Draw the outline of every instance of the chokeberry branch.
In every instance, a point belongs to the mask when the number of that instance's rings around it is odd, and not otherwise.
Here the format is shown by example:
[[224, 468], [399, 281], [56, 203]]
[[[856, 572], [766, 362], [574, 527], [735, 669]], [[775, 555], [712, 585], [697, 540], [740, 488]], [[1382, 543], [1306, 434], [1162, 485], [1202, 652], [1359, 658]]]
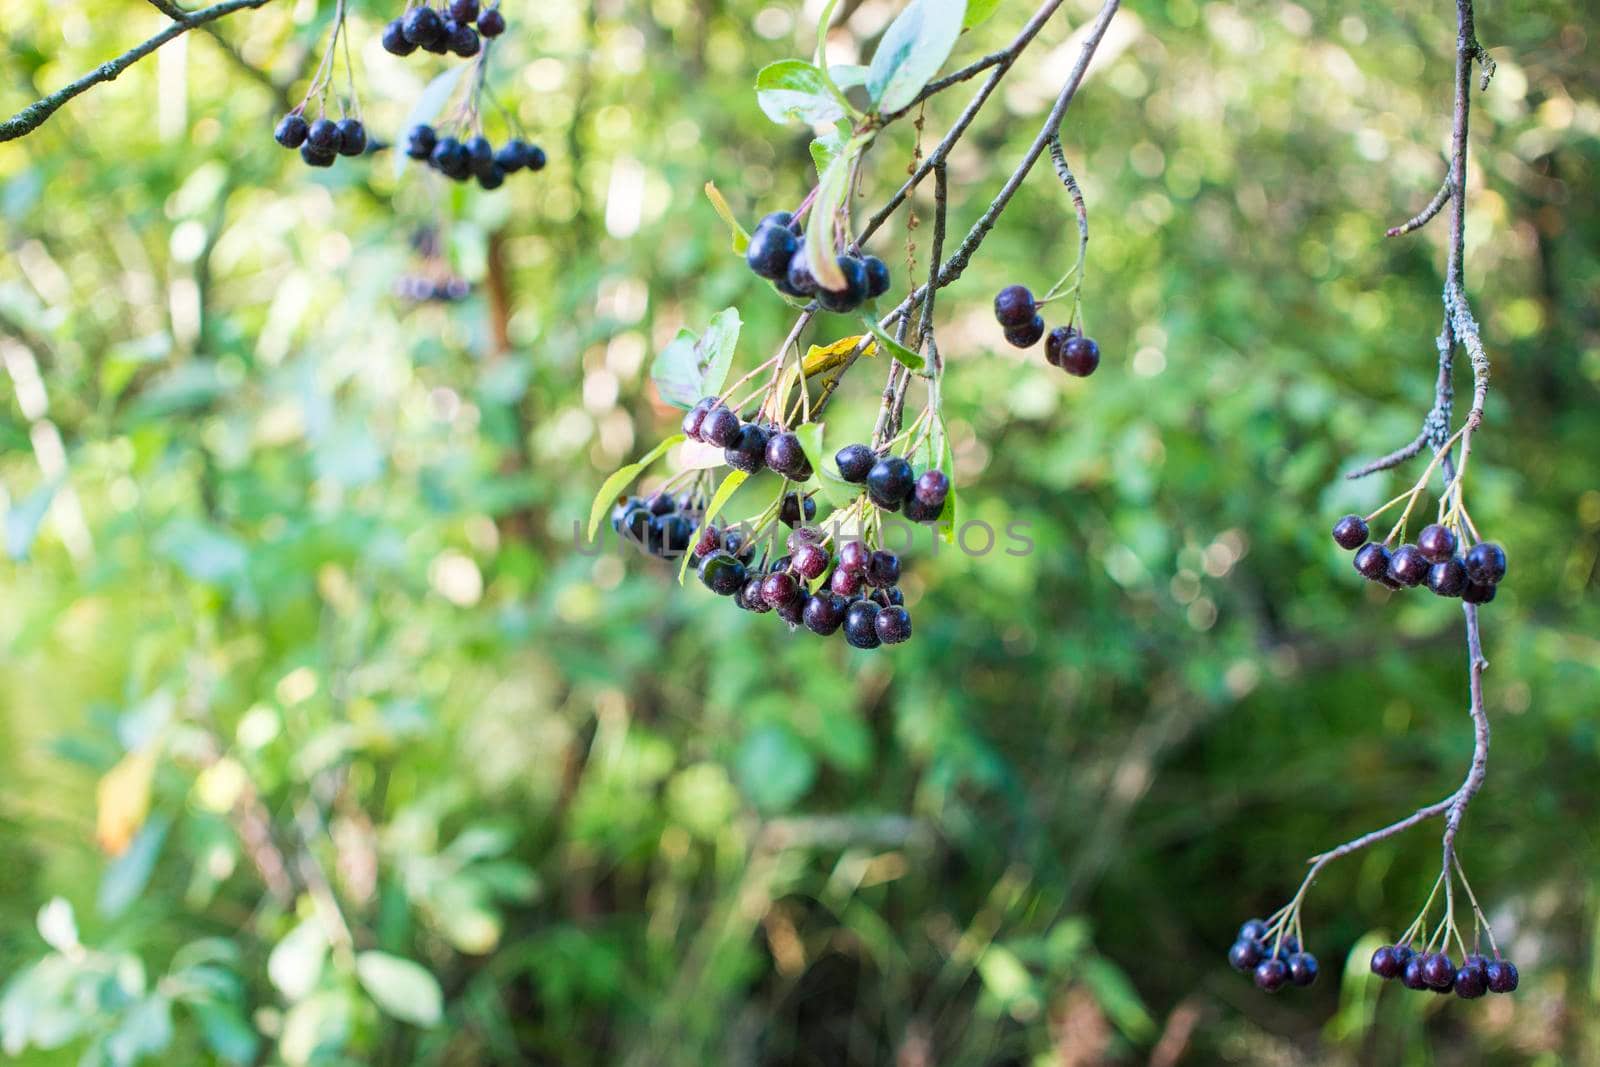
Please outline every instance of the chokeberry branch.
[[1439, 214], [1452, 194], [1451, 180], [1447, 176], [1433, 199], [1416, 215], [1402, 224], [1386, 231], [1386, 236], [1395, 237], [1407, 234], [1419, 229]]
[[56, 111], [70, 100], [98, 84], [113, 80], [129, 67], [181, 34], [237, 11], [261, 7], [271, 0], [223, 0], [213, 6], [182, 14], [160, 32], [134, 48], [99, 66], [84, 76], [22, 109], [10, 118], [0, 123], [0, 142], [17, 139], [37, 129]]

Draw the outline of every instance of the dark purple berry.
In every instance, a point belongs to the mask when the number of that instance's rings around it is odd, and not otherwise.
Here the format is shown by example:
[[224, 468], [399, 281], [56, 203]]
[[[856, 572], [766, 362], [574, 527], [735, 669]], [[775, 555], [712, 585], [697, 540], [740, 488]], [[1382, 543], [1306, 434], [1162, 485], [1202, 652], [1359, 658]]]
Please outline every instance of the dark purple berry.
[[804, 620], [804, 612], [812, 598], [805, 590], [801, 589], [790, 599], [780, 603], [775, 608], [776, 615], [792, 628], [800, 626]]
[[1492, 992], [1502, 994], [1513, 992], [1518, 988], [1520, 977], [1517, 967], [1511, 961], [1498, 959], [1489, 962], [1486, 967], [1488, 989]]
[[479, 0], [451, 0], [447, 9], [450, 18], [461, 24], [468, 24], [476, 21], [479, 14]]
[[776, 279], [787, 275], [790, 262], [798, 247], [798, 238], [785, 226], [760, 226], [751, 237], [746, 254], [747, 263], [752, 271], [763, 278]]
[[282, 146], [289, 149], [298, 148], [306, 142], [309, 128], [308, 124], [302, 115], [294, 112], [284, 116], [277, 125], [274, 132], [274, 139]]
[[1454, 990], [1457, 996], [1463, 999], [1478, 999], [1488, 992], [1487, 965], [1479, 960], [1473, 960], [1464, 964], [1456, 972]]
[[1062, 349], [1060, 365], [1068, 374], [1078, 377], [1089, 377], [1098, 367], [1100, 362], [1100, 352], [1097, 344], [1092, 338], [1077, 336], [1066, 341]]
[[402, 17], [402, 34], [407, 42], [425, 47], [436, 46], [445, 38], [445, 23], [437, 12], [427, 6], [421, 6], [411, 10]]
[[812, 469], [797, 435], [791, 432], [774, 434], [768, 441], [765, 450], [765, 463], [775, 472], [792, 481], [804, 481], [812, 475]]
[[1451, 559], [1455, 553], [1457, 541], [1454, 533], [1445, 526], [1436, 523], [1425, 526], [1418, 535], [1417, 546], [1421, 553], [1431, 563], [1439, 563]]
[[866, 570], [866, 577], [869, 584], [878, 588], [884, 588], [897, 584], [901, 573], [901, 565], [898, 556], [885, 550], [872, 551]]
[[1448, 989], [1453, 985], [1455, 974], [1455, 967], [1449, 956], [1444, 953], [1432, 953], [1424, 956], [1422, 960], [1422, 975], [1425, 982], [1434, 989]]
[[479, 31], [483, 36], [493, 38], [504, 32], [506, 25], [504, 18], [496, 8], [491, 8], [480, 13], [477, 20], [477, 26]]
[[755, 230], [771, 227], [793, 229], [794, 215], [790, 212], [781, 210], [769, 213], [758, 220]]
[[999, 291], [994, 300], [995, 316], [1000, 325], [1008, 330], [1029, 325], [1035, 319], [1037, 308], [1033, 295], [1026, 287], [1019, 285], [1010, 285]]
[[1390, 555], [1387, 573], [1389, 577], [1402, 586], [1415, 587], [1425, 580], [1431, 566], [1416, 545], [1403, 544]]
[[1369, 533], [1367, 524], [1362, 517], [1354, 514], [1348, 514], [1341, 518], [1335, 525], [1332, 532], [1333, 539], [1342, 549], [1353, 550], [1366, 543]]
[[502, 186], [505, 179], [505, 171], [497, 164], [492, 164], [489, 170], [477, 175], [479, 186], [485, 190], [493, 190]]
[[494, 166], [494, 153], [492, 145], [488, 139], [481, 135], [476, 135], [463, 144], [467, 151], [469, 163], [473, 173], [480, 177], [490, 172]]
[[943, 512], [943, 504], [935, 505], [926, 504], [914, 495], [905, 502], [903, 509], [903, 515], [912, 522], [919, 523], [929, 523], [936, 522], [941, 516]]
[[367, 136], [363, 124], [355, 118], [344, 118], [338, 124], [338, 153], [347, 156], [359, 156], [367, 149]]
[[456, 138], [448, 136], [437, 140], [430, 157], [431, 164], [444, 175], [455, 180], [464, 180], [470, 172], [470, 162], [466, 148]]
[[1388, 576], [1389, 560], [1388, 550], [1381, 544], [1370, 541], [1356, 552], [1353, 562], [1355, 569], [1366, 578], [1375, 581], [1380, 581]]
[[481, 48], [479, 33], [470, 25], [453, 21], [446, 24], [448, 28], [448, 48], [458, 56], [468, 58], [477, 55]]
[[1499, 583], [1505, 575], [1507, 563], [1506, 556], [1501, 546], [1492, 542], [1483, 542], [1472, 547], [1467, 553], [1464, 561], [1468, 577], [1472, 582], [1483, 585], [1494, 585]]
[[726, 448], [732, 445], [739, 435], [742, 425], [737, 415], [730, 409], [723, 405], [717, 405], [706, 414], [701, 425], [701, 437], [705, 442], [714, 446]]
[[435, 132], [429, 125], [420, 124], [413, 127], [408, 131], [406, 153], [411, 159], [426, 160], [430, 158], [437, 144]]
[[1258, 939], [1240, 937], [1229, 949], [1228, 958], [1230, 966], [1242, 973], [1252, 971], [1265, 957], [1265, 949]]
[[1495, 598], [1497, 586], [1489, 584], [1480, 584], [1469, 579], [1461, 595], [1464, 602], [1477, 605], [1489, 603]]
[[1283, 987], [1289, 978], [1289, 969], [1284, 960], [1274, 957], [1265, 960], [1258, 964], [1254, 971], [1254, 980], [1257, 987], [1266, 992], [1275, 993]]
[[647, 505], [652, 515], [660, 516], [670, 514], [677, 510], [677, 504], [673, 497], [664, 493], [658, 493], [649, 498]]
[[1423, 960], [1421, 956], [1416, 956], [1403, 963], [1400, 979], [1401, 983], [1405, 988], [1413, 990], [1424, 990], [1430, 987], [1423, 975]]
[[1372, 973], [1386, 980], [1394, 979], [1399, 976], [1404, 964], [1393, 946], [1384, 945], [1375, 950], [1372, 956], [1370, 966]]
[[772, 610], [763, 597], [761, 590], [763, 578], [755, 576], [749, 577], [743, 587], [736, 596], [736, 605], [744, 609], [759, 614]]
[[867, 445], [857, 443], [845, 446], [836, 453], [835, 462], [842, 478], [849, 483], [858, 484], [865, 482], [877, 459], [876, 455]]
[[884, 644], [896, 644], [908, 641], [912, 634], [912, 627], [910, 615], [903, 606], [891, 605], [880, 609], [874, 622], [878, 638]]
[[808, 543], [802, 545], [794, 552], [792, 564], [796, 572], [805, 580], [813, 580], [822, 576], [826, 571], [830, 562], [828, 550], [816, 544]]
[[768, 574], [762, 581], [761, 592], [763, 598], [769, 606], [774, 608], [793, 599], [799, 593], [799, 584], [794, 575], [785, 570]]
[[716, 526], [706, 526], [700, 530], [699, 536], [694, 546], [693, 553], [696, 558], [704, 558], [718, 551], [723, 548], [721, 531]]
[[904, 604], [904, 597], [898, 586], [893, 586], [873, 591], [872, 597], [879, 603], [880, 607], [886, 607]]
[[818, 290], [818, 286], [809, 266], [803, 241], [800, 242], [787, 267], [785, 279], [789, 291], [800, 296], [814, 295]]
[[1264, 941], [1268, 933], [1268, 927], [1262, 920], [1253, 918], [1241, 925], [1237, 935], [1238, 940]]
[[816, 512], [816, 503], [812, 496], [790, 492], [785, 495], [780, 506], [779, 518], [784, 524], [792, 529], [815, 518]]
[[885, 456], [874, 464], [866, 478], [867, 491], [872, 502], [881, 508], [892, 511], [897, 511], [914, 489], [915, 479], [911, 465], [901, 456]]
[[1460, 558], [1452, 558], [1434, 564], [1430, 567], [1427, 582], [1429, 588], [1437, 595], [1447, 597], [1461, 596], [1468, 583], [1465, 567]]
[[862, 591], [865, 577], [863, 572], [858, 570], [848, 570], [840, 567], [835, 569], [829, 580], [829, 588], [835, 593], [846, 598], [854, 597]]
[[866, 298], [868, 287], [865, 267], [861, 259], [851, 256], [838, 256], [836, 263], [845, 280], [845, 288], [835, 291], [820, 289], [818, 295], [819, 302], [823, 309], [837, 313], [848, 313], [858, 307]]
[[689, 439], [698, 441], [702, 439], [701, 432], [704, 421], [707, 415], [717, 404], [717, 397], [705, 397], [696, 403], [685, 415], [682, 421], [681, 428]]
[[336, 152], [339, 144], [339, 129], [338, 124], [326, 118], [319, 118], [311, 123], [308, 129], [305, 144], [319, 151], [330, 152]]
[[523, 153], [525, 168], [531, 172], [538, 172], [546, 167], [547, 157], [545, 152], [540, 146], [529, 144]]
[[527, 154], [529, 146], [523, 141], [519, 139], [512, 139], [495, 152], [495, 160], [508, 174], [516, 172], [527, 165]]
[[876, 256], [868, 256], [863, 260], [867, 283], [866, 295], [868, 299], [874, 299], [886, 293], [892, 285], [889, 270], [885, 262]]
[[1009, 328], [1004, 331], [1005, 340], [1014, 347], [1026, 349], [1037, 343], [1044, 333], [1045, 329], [1045, 323], [1042, 317], [1036, 315], [1032, 321], [1021, 326]]
[[844, 622], [849, 608], [849, 602], [845, 597], [836, 593], [824, 590], [810, 597], [803, 610], [803, 621], [805, 626], [813, 632], [823, 636], [830, 635], [837, 631]]
[[331, 167], [337, 157], [337, 153], [332, 149], [319, 149], [307, 142], [301, 146], [299, 151], [304, 162], [313, 167]]
[[699, 567], [699, 577], [703, 584], [714, 593], [720, 596], [730, 596], [742, 589], [747, 579], [746, 567], [736, 557], [725, 552], [717, 551], [705, 557]]
[[854, 572], [865, 574], [870, 564], [872, 556], [871, 550], [861, 540], [852, 540], [843, 543], [838, 550], [838, 566], [843, 569]]
[[402, 19], [396, 19], [386, 24], [382, 34], [381, 43], [383, 48], [392, 54], [399, 56], [407, 56], [416, 50], [417, 45], [405, 37]]
[[950, 484], [948, 478], [942, 471], [936, 469], [926, 471], [917, 479], [913, 491], [916, 500], [935, 508], [942, 508], [948, 494]]
[[1049, 331], [1045, 340], [1045, 359], [1051, 364], [1058, 367], [1062, 366], [1062, 357], [1065, 346], [1069, 341], [1080, 335], [1076, 327], [1070, 326], [1058, 326]]
[[1312, 985], [1318, 976], [1319, 969], [1318, 962], [1312, 953], [1298, 952], [1288, 957], [1289, 978], [1295, 986], [1304, 987]]
[[877, 647], [882, 643], [876, 628], [876, 621], [880, 608], [869, 600], [856, 600], [848, 605], [844, 626], [845, 637], [848, 644], [859, 649], [871, 649]]

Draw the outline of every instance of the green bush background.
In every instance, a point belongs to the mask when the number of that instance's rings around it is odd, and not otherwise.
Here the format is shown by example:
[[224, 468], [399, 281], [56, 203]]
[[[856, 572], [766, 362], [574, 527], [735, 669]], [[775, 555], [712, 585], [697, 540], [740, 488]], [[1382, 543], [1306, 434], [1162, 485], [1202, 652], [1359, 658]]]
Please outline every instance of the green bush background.
[[[1495, 742], [1488, 783], [1461, 836], [1467, 870], [1525, 976], [1519, 995], [1472, 1004], [1383, 990], [1361, 972], [1375, 939], [1408, 923], [1438, 868], [1436, 827], [1417, 831], [1332, 868], [1309, 897], [1308, 934], [1327, 974], [1315, 988], [1268, 1000], [1224, 966], [1232, 928], [1291, 895], [1306, 857], [1454, 789], [1471, 753], [1461, 612], [1433, 598], [1364, 589], [1326, 535], [1333, 517], [1391, 496], [1401, 479], [1345, 483], [1340, 471], [1411, 437], [1431, 397], [1444, 230], [1384, 241], [1439, 185], [1450, 92], [1451, 4], [1133, 2], [1119, 18], [1064, 128], [1093, 226], [1086, 313], [1107, 359], [1086, 382], [998, 344], [987, 301], [1002, 283], [1045, 286], [1070, 263], [1075, 233], [1064, 194], [1042, 166], [939, 310], [957, 473], [968, 517], [1031, 524], [1032, 555], [908, 557], [914, 641], [870, 656], [742, 614], [632, 553], [578, 554], [573, 535], [601, 478], [676, 427], [648, 387], [647, 360], [677, 329], [738, 305], [745, 368], [782, 340], [789, 313], [736, 259], [700, 187], [712, 179], [745, 219], [798, 200], [811, 179], [805, 131], [764, 120], [749, 87], [760, 64], [808, 51], [815, 12], [783, 1], [515, 4], [496, 82], [552, 159], [494, 196], [440, 186], [381, 155], [313, 173], [270, 142], [269, 129], [319, 48], [331, 5], [285, 0], [220, 22], [171, 46], [0, 151], [0, 341], [7, 356], [0, 443], [7, 557], [0, 564], [0, 1034], [22, 1063], [1079, 1064], [1102, 1063], [1552, 1064], [1600, 1062], [1597, 826], [1600, 506], [1600, 224], [1594, 178], [1600, 142], [1593, 9], [1566, 2], [1483, 4], [1479, 30], [1500, 71], [1474, 105], [1467, 276], [1496, 368], [1469, 486], [1478, 525], [1509, 548], [1511, 578], [1484, 617]], [[155, 31], [161, 16], [133, 0], [81, 5], [7, 0], [0, 112], [10, 112]], [[951, 161], [953, 230], [965, 232], [1034, 134], [1093, 7], [1069, 0]], [[352, 18], [368, 125], [391, 136], [440, 60], [386, 57], [374, 44], [386, 7], [358, 2]], [[407, 307], [392, 296], [416, 230], [444, 213], [452, 267], [477, 287], [460, 306]], [[881, 384], [863, 361], [828, 426], [838, 444], [867, 432]], [[898, 182], [912, 150], [906, 128], [876, 147], [863, 214]], [[896, 4], [855, 6], [832, 55], [868, 50]], [[1009, 39], [1029, 6], [1009, 1], [955, 53], [959, 64]], [[69, 951], [51, 954], [34, 921], [52, 897], [70, 902], [85, 950], [64, 936], [59, 905], [44, 924]], [[906, 279], [904, 214], [872, 244]], [[928, 146], [966, 98], [956, 89], [928, 108]], [[918, 198], [917, 261], [925, 269], [931, 204]], [[824, 315], [817, 341], [850, 326]]]

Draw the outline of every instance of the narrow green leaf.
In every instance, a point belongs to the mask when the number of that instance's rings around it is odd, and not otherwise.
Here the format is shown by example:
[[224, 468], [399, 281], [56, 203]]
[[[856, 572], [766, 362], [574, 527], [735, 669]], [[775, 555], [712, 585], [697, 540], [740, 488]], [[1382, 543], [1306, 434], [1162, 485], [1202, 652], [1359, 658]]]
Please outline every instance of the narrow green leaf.
[[600, 522], [607, 510], [642, 471], [673, 446], [685, 440], [686, 436], [681, 433], [666, 438], [637, 461], [616, 471], [604, 481], [592, 505], [586, 536], [592, 541]]
[[912, 0], [885, 32], [870, 64], [866, 86], [870, 97], [881, 112], [892, 112], [908, 106], [944, 64], [960, 35], [967, 6], [965, 0]]
[[150, 877], [170, 824], [166, 816], [157, 814], [149, 818], [123, 853], [107, 868], [102, 877], [97, 898], [97, 907], [100, 914], [107, 919], [118, 917], [142, 893]]
[[758, 72], [756, 83], [758, 104], [767, 117], [780, 124], [797, 121], [813, 124], [835, 122], [850, 113], [849, 105], [829, 83], [823, 72], [816, 67], [800, 60], [788, 59], [767, 65]]
[[925, 368], [925, 361], [921, 355], [909, 349], [881, 328], [873, 316], [867, 314], [862, 316], [862, 320], [880, 346], [886, 350], [893, 358], [915, 372], [923, 375]]
[[382, 1010], [394, 1017], [424, 1028], [437, 1025], [442, 1018], [442, 991], [436, 978], [419, 964], [400, 957], [374, 950], [359, 953], [355, 960], [356, 974], [362, 986]]
[[825, 60], [826, 38], [838, 0], [828, 0], [819, 16], [817, 28], [817, 42], [815, 58], [815, 67], [825, 71], [827, 67]]
[[[701, 519], [701, 527], [711, 524], [717, 515], [749, 476], [747, 472], [736, 470], [730, 470], [714, 493]], [[678, 575], [679, 585], [683, 583], [689, 561], [692, 557], [692, 552], [684, 552]]]
[[1112, 962], [1102, 957], [1094, 957], [1084, 961], [1081, 972], [1083, 980], [1100, 1007], [1122, 1033], [1130, 1039], [1141, 1043], [1150, 1039], [1156, 1032], [1155, 1024], [1136, 990], [1123, 971]]
[[848, 181], [853, 155], [850, 149], [851, 141], [832, 159], [819, 179], [816, 197], [807, 220], [805, 248], [808, 262], [814, 277], [821, 287], [834, 291], [842, 290], [847, 283], [837, 264], [835, 254], [834, 227], [836, 216], [844, 206], [848, 195]]
[[794, 431], [798, 439], [814, 473], [812, 481], [816, 479], [816, 472], [823, 470], [823, 442], [824, 424], [820, 422], [812, 422], [797, 427]]
[[955, 478], [953, 455], [948, 432], [941, 412], [938, 416], [938, 425], [943, 446], [940, 469], [949, 479], [949, 491], [937, 524], [940, 536], [949, 544], [954, 544], [956, 540], [956, 531], [959, 525], [959, 496]]
[[963, 29], [971, 29], [981, 24], [994, 14], [1000, 5], [1000, 0], [968, 0], [966, 12], [962, 23]]
[[[468, 68], [469, 64], [456, 64], [432, 79], [419, 95], [406, 119], [398, 128], [407, 131], [418, 125], [431, 125], [451, 96], [459, 80]], [[410, 160], [400, 145], [390, 148], [394, 158], [394, 176], [397, 181], [403, 174]]]
[[732, 252], [743, 257], [749, 246], [749, 236], [718, 190], [713, 182], [707, 181], [704, 190], [714, 209], [730, 229]]
[[865, 85], [869, 70], [866, 66], [855, 64], [836, 64], [829, 67], [828, 73], [835, 86], [842, 91], [853, 87]]
[[190, 1003], [189, 1008], [195, 1017], [206, 1045], [220, 1058], [229, 1063], [242, 1065], [254, 1062], [258, 1049], [258, 1040], [255, 1030], [238, 1010], [230, 1005], [208, 1000]]

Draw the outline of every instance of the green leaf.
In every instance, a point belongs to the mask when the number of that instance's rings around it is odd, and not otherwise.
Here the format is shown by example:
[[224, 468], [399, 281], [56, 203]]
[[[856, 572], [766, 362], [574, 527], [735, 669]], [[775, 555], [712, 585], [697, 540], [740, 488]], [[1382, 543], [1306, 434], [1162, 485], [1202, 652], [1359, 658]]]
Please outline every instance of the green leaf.
[[940, 535], [947, 543], [954, 544], [956, 539], [956, 530], [959, 525], [959, 498], [956, 484], [953, 457], [949, 435], [944, 423], [942, 413], [938, 416], [940, 433], [943, 444], [942, 457], [938, 468], [949, 478], [949, 492], [937, 523]]
[[681, 433], [666, 438], [637, 461], [616, 471], [604, 481], [593, 502], [586, 536], [592, 541], [601, 520], [609, 507], [615, 504], [617, 499], [641, 472], [673, 446], [685, 440], [686, 436]]
[[100, 883], [97, 900], [98, 911], [105, 918], [114, 918], [121, 914], [142, 892], [148, 882], [168, 830], [169, 820], [163, 815], [154, 815], [148, 819], [124, 852], [107, 868]]
[[[456, 64], [432, 79], [419, 95], [406, 119], [397, 129], [410, 131], [416, 125], [432, 124], [452, 94], [458, 82], [470, 64]], [[398, 145], [390, 149], [394, 157], [394, 176], [397, 181], [403, 174], [410, 159]]]
[[828, 73], [834, 85], [841, 91], [858, 86], [865, 85], [869, 70], [866, 66], [855, 64], [836, 64], [829, 67]]
[[816, 770], [815, 759], [787, 727], [770, 725], [758, 729], [748, 736], [734, 757], [735, 770], [744, 790], [758, 808], [766, 812], [786, 810], [802, 797], [814, 781]]
[[881, 328], [871, 314], [864, 314], [861, 319], [880, 346], [896, 360], [915, 372], [922, 374], [925, 369], [925, 361], [921, 355], [909, 349]]
[[714, 209], [729, 228], [731, 236], [732, 252], [743, 257], [748, 248], [750, 238], [748, 233], [738, 220], [713, 182], [707, 181], [704, 190]]
[[[721, 510], [750, 475], [746, 471], [730, 470], [718, 487], [707, 506], [700, 523], [702, 527], [710, 524]], [[679, 585], [683, 583], [689, 561], [692, 557], [692, 552], [684, 552], [678, 575]]]
[[1153, 1037], [1156, 1029], [1155, 1024], [1130, 981], [1116, 965], [1102, 957], [1095, 957], [1085, 961], [1082, 967], [1082, 977], [1100, 1007], [1123, 1034], [1132, 1040], [1141, 1043]]
[[945, 63], [961, 32], [966, 9], [966, 0], [912, 0], [885, 32], [872, 59], [866, 85], [870, 97], [881, 112], [892, 112], [908, 106]]
[[53, 501], [60, 484], [60, 480], [53, 480], [39, 486], [16, 506], [10, 509], [5, 516], [5, 538], [7, 555], [14, 561], [22, 561], [28, 557], [39, 528]]
[[212, 584], [225, 584], [243, 575], [249, 558], [245, 545], [230, 534], [214, 526], [187, 519], [175, 519], [165, 525], [156, 537], [155, 549], [158, 554], [174, 562], [194, 581]]
[[314, 989], [321, 975], [328, 948], [326, 936], [320, 924], [315, 919], [306, 919], [295, 927], [278, 942], [269, 954], [267, 962], [268, 977], [274, 986], [291, 1002], [300, 1001]]
[[221, 1059], [232, 1064], [249, 1064], [255, 1062], [259, 1042], [256, 1032], [236, 1007], [211, 1000], [203, 1000], [190, 1003], [189, 1008], [195, 1018], [206, 1046]]
[[817, 27], [817, 41], [815, 57], [815, 66], [822, 70], [826, 70], [827, 66], [825, 62], [826, 38], [838, 0], [828, 0], [819, 16]]
[[826, 133], [814, 139], [810, 144], [810, 152], [819, 177], [826, 172], [831, 163], [845, 148], [849, 131], [848, 124], [842, 123], [834, 130]]
[[442, 991], [437, 980], [429, 971], [412, 961], [378, 951], [365, 951], [356, 956], [355, 964], [357, 975], [363, 987], [382, 1010], [394, 1017], [421, 1027], [433, 1027], [442, 1018]]
[[[794, 432], [800, 443], [813, 471], [818, 472], [823, 469], [823, 440], [824, 424], [820, 422], [811, 422], [796, 428]], [[817, 477], [814, 472], [813, 480]]]
[[676, 337], [659, 352], [651, 367], [651, 378], [662, 398], [686, 410], [703, 398], [720, 390], [733, 359], [742, 325], [737, 308], [729, 307], [713, 316], [704, 335], [697, 338], [691, 331], [681, 329]]
[[807, 220], [805, 246], [808, 264], [815, 279], [821, 287], [834, 291], [843, 289], [846, 283], [835, 257], [834, 225], [836, 216], [844, 206], [848, 195], [848, 180], [853, 158], [850, 145], [855, 143], [854, 138], [831, 161], [820, 177], [814, 202]]
[[971, 29], [979, 25], [992, 16], [999, 6], [1001, 0], [968, 0], [966, 12], [962, 23], [963, 29]]
[[767, 65], [758, 72], [756, 83], [758, 104], [767, 117], [779, 124], [796, 121], [812, 124], [833, 122], [846, 116], [851, 110], [818, 68], [801, 60], [789, 59]]

